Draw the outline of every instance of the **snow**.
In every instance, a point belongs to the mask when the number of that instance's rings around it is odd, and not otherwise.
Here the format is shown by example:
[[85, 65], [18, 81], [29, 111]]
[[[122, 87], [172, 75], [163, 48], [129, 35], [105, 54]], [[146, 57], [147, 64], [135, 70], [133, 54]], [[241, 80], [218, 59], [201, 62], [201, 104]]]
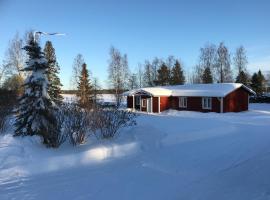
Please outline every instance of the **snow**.
[[[218, 200], [265, 200], [270, 199], [270, 147], [270, 104], [250, 104], [250, 111], [238, 113], [206, 113], [169, 110], [160, 114], [150, 114], [140, 113], [137, 126], [123, 129], [118, 137], [110, 140], [98, 140], [94, 137], [90, 137], [87, 143], [78, 147], [65, 144], [58, 149], [46, 149], [40, 142], [38, 137], [15, 138], [8, 134], [0, 136], [0, 199], [93, 199], [97, 200], [110, 199], [127, 199], [131, 200], [144, 199], [165, 200], [163, 199]], [[11, 128], [6, 132], [12, 132]]]
[[[103, 102], [114, 103], [115, 101], [115, 96], [112, 94], [99, 94], [98, 97], [99, 100]], [[67, 102], [73, 102], [77, 100], [77, 98], [75, 94], [62, 94], [63, 98], [64, 96], [64, 101]]]
[[241, 87], [243, 87], [252, 94], [256, 94], [251, 89], [239, 83], [216, 83], [214, 84], [190, 84], [182, 85], [170, 86], [150, 87], [132, 90], [125, 93], [123, 94], [126, 95], [132, 95], [137, 93], [140, 92], [146, 93], [153, 96], [188, 96], [219, 97], [224, 97], [228, 94], [237, 89]]
[[31, 67], [35, 66], [36, 65], [42, 65], [47, 63], [47, 62], [46, 58], [42, 57], [43, 58], [32, 58], [31, 60], [27, 61], [28, 66]]

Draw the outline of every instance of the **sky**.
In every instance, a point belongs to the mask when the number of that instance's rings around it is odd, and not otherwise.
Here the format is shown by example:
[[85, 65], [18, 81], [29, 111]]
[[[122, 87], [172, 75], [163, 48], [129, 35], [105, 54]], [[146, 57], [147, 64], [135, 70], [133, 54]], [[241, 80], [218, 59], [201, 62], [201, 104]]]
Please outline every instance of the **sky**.
[[5, 57], [5, 53], [9, 42], [18, 31], [23, 36], [24, 32], [31, 29], [48, 32], [63, 32], [67, 36], [45, 36], [41, 38], [41, 47], [45, 44], [46, 40], [51, 40], [55, 48], [58, 61], [61, 67], [60, 77], [65, 89], [69, 89], [73, 61], [78, 53], [82, 54], [90, 71], [99, 81], [104, 88], [108, 87], [107, 74], [109, 55], [109, 49], [112, 45], [128, 56], [130, 70], [135, 72], [139, 63], [143, 63], [145, 59], [152, 59], [156, 57], [167, 58], [170, 54], [180, 59], [184, 67], [187, 76], [198, 61], [199, 49], [208, 43], [218, 44], [223, 41], [232, 55], [238, 46], [243, 45], [246, 49], [249, 62], [248, 69], [252, 74], [260, 68], [264, 71], [270, 70], [270, 0], [256, 0], [252, 1], [246, 0], [228, 0], [224, 1], [212, 0], [180, 0], [176, 1], [170, 0], [105, 0], [65, 0], [0, 0], [0, 63]]

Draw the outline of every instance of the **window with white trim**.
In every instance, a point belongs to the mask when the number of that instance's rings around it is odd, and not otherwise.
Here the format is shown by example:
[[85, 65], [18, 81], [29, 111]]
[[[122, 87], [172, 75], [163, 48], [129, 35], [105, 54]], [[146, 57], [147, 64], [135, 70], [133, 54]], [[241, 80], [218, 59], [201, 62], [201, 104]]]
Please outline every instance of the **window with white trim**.
[[142, 107], [144, 107], [145, 109], [147, 102], [147, 100], [146, 99], [142, 99]]
[[210, 97], [203, 97], [202, 100], [202, 108], [205, 109], [212, 109], [212, 98]]
[[187, 108], [187, 97], [179, 97], [179, 107], [182, 108]]

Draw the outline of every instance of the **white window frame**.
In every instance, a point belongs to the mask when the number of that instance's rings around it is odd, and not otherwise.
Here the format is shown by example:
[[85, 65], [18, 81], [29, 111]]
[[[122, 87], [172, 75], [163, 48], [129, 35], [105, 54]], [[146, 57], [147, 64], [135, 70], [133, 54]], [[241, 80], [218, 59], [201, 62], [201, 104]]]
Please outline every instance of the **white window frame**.
[[145, 99], [140, 100], [142, 101], [142, 106], [140, 107], [145, 108], [146, 108], [147, 104], [147, 99], [143, 98]]
[[179, 108], [187, 108], [187, 97], [179, 97]]
[[202, 108], [204, 109], [211, 110], [212, 108], [212, 97], [202, 97]]

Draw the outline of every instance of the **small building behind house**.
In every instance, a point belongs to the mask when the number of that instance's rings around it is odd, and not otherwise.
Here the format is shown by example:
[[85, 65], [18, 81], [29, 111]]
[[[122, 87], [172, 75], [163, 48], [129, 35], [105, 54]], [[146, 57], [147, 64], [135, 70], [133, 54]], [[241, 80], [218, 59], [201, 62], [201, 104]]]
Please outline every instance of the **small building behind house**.
[[249, 102], [249, 95], [255, 95], [255, 92], [246, 86], [240, 83], [216, 83], [214, 84], [192, 84], [169, 86], [163, 86], [142, 88], [129, 91], [124, 93], [125, 96], [127, 96], [127, 107], [134, 110], [152, 113], [159, 113], [169, 109], [184, 110], [189, 111], [212, 112], [222, 113], [229, 112], [239, 112], [248, 110]]

